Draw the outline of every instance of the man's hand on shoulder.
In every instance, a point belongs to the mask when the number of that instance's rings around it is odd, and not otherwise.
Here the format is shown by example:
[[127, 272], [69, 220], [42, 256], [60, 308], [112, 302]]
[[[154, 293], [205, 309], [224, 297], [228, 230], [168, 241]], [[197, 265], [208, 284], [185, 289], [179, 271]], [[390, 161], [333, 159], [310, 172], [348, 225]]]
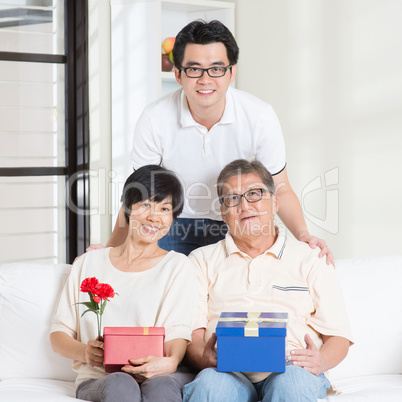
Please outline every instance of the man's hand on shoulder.
[[318, 246], [321, 250], [319, 254], [319, 258], [326, 256], [326, 261], [327, 265], [328, 265], [332, 264], [335, 268], [335, 262], [334, 257], [331, 251], [324, 240], [316, 237], [309, 234], [305, 234], [297, 240], [307, 243], [310, 247], [314, 249]]
[[[106, 248], [103, 245], [99, 244], [91, 244], [86, 250], [86, 252], [98, 249]], [[73, 264], [74, 264], [81, 255], [79, 255], [74, 259]]]
[[105, 248], [106, 247], [101, 244], [91, 244], [86, 250], [87, 252], [90, 251], [94, 250], [99, 249]]

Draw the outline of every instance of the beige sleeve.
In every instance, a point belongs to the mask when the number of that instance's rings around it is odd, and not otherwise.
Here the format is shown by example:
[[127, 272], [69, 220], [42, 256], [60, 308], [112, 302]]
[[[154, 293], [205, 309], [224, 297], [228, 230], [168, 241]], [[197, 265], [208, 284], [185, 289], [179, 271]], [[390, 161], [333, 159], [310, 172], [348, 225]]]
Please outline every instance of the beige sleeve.
[[325, 258], [317, 258], [308, 276], [308, 282], [310, 291], [312, 296], [315, 309], [315, 313], [307, 319], [307, 324], [320, 333], [329, 336], [338, 336], [346, 338], [353, 342], [348, 316], [342, 293], [334, 269], [331, 264], [329, 267], [325, 262]]
[[75, 339], [77, 339], [77, 332], [79, 331], [78, 324], [79, 326], [78, 307], [77, 303], [79, 295], [79, 274], [81, 270], [84, 259], [84, 255], [74, 263], [69, 276], [61, 293], [51, 321], [50, 333], [60, 331], [64, 332]]
[[208, 271], [204, 256], [200, 250], [194, 250], [189, 256], [195, 267], [196, 276], [198, 285], [198, 297], [194, 327], [194, 329], [203, 328], [207, 328], [208, 320], [208, 282]]

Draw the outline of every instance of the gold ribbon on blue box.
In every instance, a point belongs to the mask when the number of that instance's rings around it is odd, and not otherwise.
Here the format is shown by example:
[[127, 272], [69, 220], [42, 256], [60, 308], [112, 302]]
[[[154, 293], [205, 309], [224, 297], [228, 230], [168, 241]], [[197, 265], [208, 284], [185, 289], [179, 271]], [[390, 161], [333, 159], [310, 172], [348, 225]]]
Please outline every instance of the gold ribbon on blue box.
[[271, 317], [269, 318], [265, 317], [261, 317], [262, 312], [248, 312], [246, 317], [232, 316], [221, 317], [218, 321], [225, 322], [246, 322], [244, 329], [244, 337], [259, 337], [259, 324], [263, 322], [274, 323], [283, 322], [287, 323], [287, 318], [275, 318]]

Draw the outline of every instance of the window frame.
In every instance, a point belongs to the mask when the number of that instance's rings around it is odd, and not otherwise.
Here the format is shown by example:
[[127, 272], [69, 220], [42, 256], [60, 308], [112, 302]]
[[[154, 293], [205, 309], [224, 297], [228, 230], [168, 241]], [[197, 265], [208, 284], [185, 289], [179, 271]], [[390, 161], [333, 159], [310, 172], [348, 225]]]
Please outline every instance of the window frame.
[[[65, 50], [64, 55], [56, 54], [43, 54], [16, 52], [0, 52], [0, 61], [28, 62], [65, 64], [65, 106], [66, 110], [65, 123], [65, 167], [0, 167], [0, 176], [6, 177], [37, 176], [65, 176], [66, 192], [66, 263], [72, 263], [77, 255], [84, 253], [90, 239], [89, 210], [89, 132], [88, 67], [88, 0], [65, 0], [64, 16]], [[74, 207], [79, 213], [73, 211], [70, 205]]]

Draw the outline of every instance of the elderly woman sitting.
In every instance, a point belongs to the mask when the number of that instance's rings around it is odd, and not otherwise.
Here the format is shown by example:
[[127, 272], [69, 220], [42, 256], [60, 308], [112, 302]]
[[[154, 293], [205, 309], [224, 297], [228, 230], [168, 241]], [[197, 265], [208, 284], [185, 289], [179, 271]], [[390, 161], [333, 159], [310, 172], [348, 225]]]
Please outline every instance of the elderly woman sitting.
[[[175, 218], [180, 214], [183, 204], [183, 191], [180, 182], [172, 172], [154, 164], [140, 168], [129, 176], [124, 186], [122, 199], [129, 228], [128, 236], [123, 244], [117, 247], [99, 249], [88, 252], [77, 259], [73, 266], [52, 321], [50, 340], [54, 350], [64, 356], [73, 359], [73, 368], [77, 373], [77, 398], [93, 401], [131, 401], [182, 401], [182, 386], [191, 381], [194, 376], [182, 368], [178, 368], [191, 338], [193, 315], [197, 293], [193, 265], [187, 257], [173, 251], [168, 252], [158, 247], [158, 240], [166, 234]], [[118, 294], [108, 305], [103, 318], [104, 326], [116, 327], [120, 326], [139, 327], [165, 327], [165, 357], [147, 356], [132, 360], [119, 373], [105, 374], [103, 363], [104, 355], [102, 339], [97, 339], [97, 326], [93, 314], [81, 315], [86, 308], [79, 303], [88, 301], [88, 295], [80, 291], [80, 285], [86, 277], [97, 277], [99, 281], [110, 284]]]

